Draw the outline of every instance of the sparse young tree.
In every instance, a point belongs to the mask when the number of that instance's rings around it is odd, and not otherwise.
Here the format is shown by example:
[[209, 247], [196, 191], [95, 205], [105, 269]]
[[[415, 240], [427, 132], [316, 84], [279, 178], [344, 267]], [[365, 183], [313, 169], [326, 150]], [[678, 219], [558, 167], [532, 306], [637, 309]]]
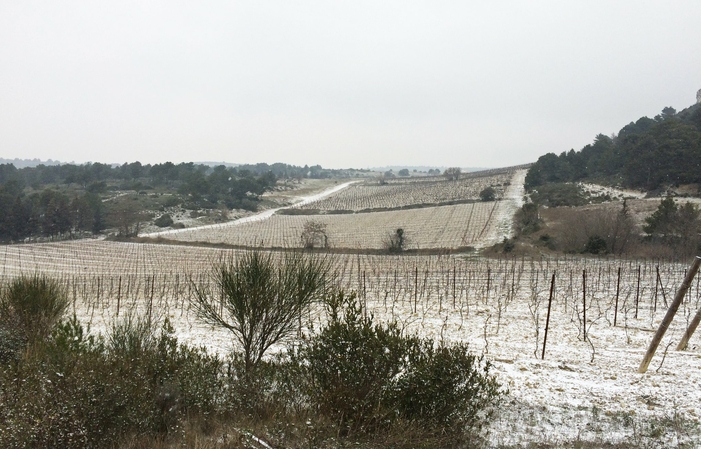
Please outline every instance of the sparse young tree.
[[134, 199], [126, 199], [121, 201], [111, 209], [109, 216], [112, 226], [116, 227], [120, 236], [125, 237], [137, 237], [140, 231], [141, 224], [146, 218], [141, 209], [138, 202]]
[[650, 216], [645, 219], [643, 229], [651, 240], [656, 240], [675, 247], [679, 251], [692, 253], [698, 251], [701, 238], [699, 234], [701, 230], [701, 212], [697, 206], [689, 202], [679, 206], [670, 195], [660, 202], [657, 210]]
[[458, 167], [450, 167], [445, 170], [443, 174], [446, 178], [448, 180], [459, 180], [461, 173], [461, 169]]
[[668, 195], [666, 198], [661, 201], [656, 211], [645, 219], [645, 224], [642, 229], [650, 236], [665, 239], [673, 235], [678, 208], [672, 197]]
[[300, 238], [301, 238], [302, 246], [307, 249], [320, 248], [328, 248], [327, 224], [313, 220], [309, 220], [304, 223], [302, 232]]
[[270, 346], [282, 341], [294, 333], [302, 316], [313, 303], [325, 297], [332, 284], [329, 259], [288, 252], [279, 261], [270, 254], [255, 250], [245, 253], [235, 260], [231, 259], [220, 262], [212, 268], [211, 277], [213, 288], [208, 284], [198, 285], [193, 282], [195, 293], [192, 303], [200, 318], [207, 323], [230, 330], [242, 349], [247, 374], [257, 366]]
[[634, 238], [636, 227], [627, 204], [627, 200], [624, 200], [621, 210], [616, 214], [611, 231], [608, 235], [608, 247], [611, 253], [620, 255], [624, 253], [626, 249]]
[[407, 242], [404, 229], [400, 228], [393, 232], [388, 235], [385, 241], [385, 248], [391, 253], [400, 253], [404, 251], [406, 247]]

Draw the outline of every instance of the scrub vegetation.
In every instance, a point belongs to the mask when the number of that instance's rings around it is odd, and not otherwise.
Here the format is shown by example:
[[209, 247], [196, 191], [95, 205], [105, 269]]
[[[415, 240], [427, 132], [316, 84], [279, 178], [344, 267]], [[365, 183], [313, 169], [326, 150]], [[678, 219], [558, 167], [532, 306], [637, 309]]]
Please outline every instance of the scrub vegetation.
[[[225, 262], [212, 268], [212, 281], [224, 294], [225, 302], [220, 305], [207, 287], [195, 286], [194, 304], [204, 321], [232, 331], [237, 350], [224, 358], [178, 341], [168, 318], [160, 324], [132, 310], [115, 319], [104, 334], [92, 334], [74, 317], [67, 317], [68, 297], [60, 282], [41, 276], [17, 278], [3, 289], [0, 305], [1, 356], [5, 363], [0, 373], [0, 446], [8, 448], [171, 447], [259, 447], [263, 440], [274, 447], [340, 447], [360, 444], [364, 447], [475, 447], [483, 435], [480, 431], [504, 392], [490, 370], [490, 364], [470, 353], [465, 345], [436, 345], [432, 340], [403, 335], [396, 323], [378, 324], [363, 310], [354, 293], [347, 294], [335, 287], [328, 273], [329, 264], [314, 257], [295, 255], [278, 260], [254, 251], [233, 262]], [[269, 346], [294, 336], [301, 314], [314, 303], [326, 307], [328, 322], [317, 331], [307, 334], [286, 352], [263, 359]]]

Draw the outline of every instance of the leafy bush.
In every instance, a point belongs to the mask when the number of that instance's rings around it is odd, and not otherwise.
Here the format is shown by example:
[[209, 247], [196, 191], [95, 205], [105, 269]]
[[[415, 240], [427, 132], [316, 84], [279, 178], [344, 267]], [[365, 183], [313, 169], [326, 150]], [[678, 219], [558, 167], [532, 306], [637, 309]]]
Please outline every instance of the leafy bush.
[[164, 434], [175, 429], [183, 416], [194, 411], [212, 412], [223, 391], [222, 364], [216, 357], [208, 356], [205, 352], [178, 345], [167, 322], [158, 336], [147, 320], [130, 318], [115, 325], [106, 339], [96, 338], [87, 333], [75, 318], [57, 326], [49, 340], [16, 365], [0, 371], [0, 447], [74, 448], [83, 447], [112, 447], [132, 434]]
[[470, 353], [466, 344], [457, 344], [453, 346], [435, 346], [433, 341], [427, 339], [419, 341], [411, 339], [409, 347], [408, 357], [404, 363], [404, 371], [397, 377], [393, 386], [394, 397], [392, 401], [402, 417], [407, 420], [420, 423], [443, 432], [450, 430], [457, 432], [477, 429], [488, 416], [487, 409], [501, 394], [499, 385], [494, 377], [489, 375], [490, 363], [482, 364], [483, 359]]
[[12, 281], [0, 294], [0, 332], [8, 335], [7, 349], [16, 348], [20, 341], [35, 343], [48, 337], [56, 323], [61, 319], [69, 305], [68, 297], [57, 281], [40, 275], [35, 275], [29, 277], [23, 276]]
[[172, 225], [173, 221], [172, 217], [168, 214], [163, 214], [155, 220], [154, 219], [154, 224], [159, 227], [167, 227]]
[[344, 432], [358, 431], [369, 432], [388, 427], [399, 419], [416, 423], [422, 427], [440, 433], [451, 432], [457, 435], [477, 429], [491, 405], [495, 404], [502, 393], [496, 379], [489, 373], [490, 365], [469, 353], [466, 345], [436, 347], [433, 341], [403, 334], [395, 322], [386, 325], [374, 324], [372, 316], [367, 316], [357, 302], [355, 294], [347, 295], [340, 291], [331, 297], [327, 305], [330, 322], [319, 334], [308, 339], [292, 356], [296, 363], [305, 370], [310, 401], [322, 413], [337, 421]]
[[526, 203], [518, 210], [515, 216], [515, 224], [518, 234], [527, 235], [540, 230], [542, 222], [539, 211], [538, 205], [534, 203]]
[[308, 340], [297, 356], [302, 365], [308, 365], [308, 376], [310, 381], [309, 396], [321, 412], [337, 420], [343, 429], [372, 430], [396, 417], [391, 406], [391, 381], [403, 368], [403, 357], [407, 354], [410, 342], [402, 337], [400, 329], [395, 325], [382, 326], [374, 324], [371, 318], [363, 316], [353, 294], [347, 297], [341, 291], [330, 305], [331, 322], [316, 336]]
[[531, 199], [537, 204], [550, 207], [573, 206], [579, 206], [589, 203], [579, 186], [572, 183], [553, 183], [540, 186], [531, 193]]
[[496, 190], [492, 187], [488, 187], [484, 189], [479, 193], [479, 194], [481, 201], [494, 201], [496, 198]]
[[584, 253], [597, 254], [605, 254], [607, 251], [607, 243], [605, 239], [598, 235], [591, 235], [588, 239], [586, 244], [584, 248]]
[[511, 239], [509, 239], [505, 237], [503, 240], [502, 245], [502, 249], [504, 253], [511, 253], [515, 248], [515, 242]]

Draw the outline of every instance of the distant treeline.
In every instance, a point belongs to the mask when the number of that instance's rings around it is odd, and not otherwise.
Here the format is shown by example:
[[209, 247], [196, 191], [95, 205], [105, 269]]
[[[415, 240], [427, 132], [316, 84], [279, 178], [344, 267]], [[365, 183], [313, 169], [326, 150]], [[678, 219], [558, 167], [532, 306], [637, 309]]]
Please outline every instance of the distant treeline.
[[701, 105], [698, 104], [678, 113], [671, 107], [664, 108], [661, 114], [652, 119], [644, 117], [623, 127], [618, 134], [611, 137], [600, 134], [596, 137], [593, 144], [587, 145], [578, 152], [572, 150], [559, 154], [549, 153], [540, 157], [536, 163], [531, 166], [526, 178], [526, 188], [530, 189], [548, 183], [555, 183], [585, 180], [603, 180], [628, 187], [652, 190], [665, 186], [692, 183], [701, 183]]
[[49, 188], [26, 195], [19, 187], [18, 183], [10, 181], [0, 185], [0, 241], [20, 241], [28, 237], [43, 235], [48, 237], [85, 232], [100, 233], [105, 227], [105, 215], [103, 203], [99, 195], [93, 192], [85, 192], [71, 196]]
[[110, 225], [122, 228], [125, 234], [144, 211], [134, 204], [125, 205], [117, 201], [105, 203], [104, 199], [114, 195], [114, 191], [135, 191], [142, 194], [152, 191], [172, 193], [167, 202], [167, 206], [180, 206], [189, 209], [211, 209], [218, 208], [256, 210], [262, 194], [275, 186], [278, 179], [344, 177], [355, 176], [360, 172], [355, 170], [328, 170], [318, 165], [301, 167], [278, 163], [270, 165], [264, 163], [231, 167], [189, 163], [176, 164], [169, 162], [153, 165], [134, 162], [116, 166], [100, 163], [49, 165], [40, 164], [33, 167], [16, 168], [13, 164], [0, 164], [0, 241], [17, 241], [41, 235], [48, 237], [74, 235], [87, 232], [98, 233]]
[[4, 183], [10, 177], [19, 181], [28, 186], [37, 186], [49, 184], [66, 184], [75, 183], [86, 186], [92, 182], [114, 180], [144, 180], [153, 186], [189, 181], [193, 174], [208, 176], [215, 172], [225, 171], [235, 178], [248, 178], [271, 174], [280, 179], [295, 178], [325, 178], [354, 176], [359, 170], [342, 170], [324, 169], [320, 165], [300, 167], [281, 163], [269, 164], [263, 163], [230, 167], [222, 165], [214, 167], [202, 164], [186, 163], [175, 164], [168, 162], [153, 165], [149, 164], [142, 165], [139, 161], [116, 166], [100, 163], [49, 165], [40, 164], [34, 167], [17, 168], [12, 164], [0, 164], [0, 183]]

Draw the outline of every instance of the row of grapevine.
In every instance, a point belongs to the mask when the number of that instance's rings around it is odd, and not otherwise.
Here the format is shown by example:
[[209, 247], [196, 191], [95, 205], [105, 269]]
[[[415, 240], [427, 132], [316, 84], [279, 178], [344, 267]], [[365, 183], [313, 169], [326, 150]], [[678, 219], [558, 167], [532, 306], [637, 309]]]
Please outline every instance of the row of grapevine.
[[376, 181], [370, 181], [360, 184], [355, 184], [334, 194], [317, 201], [311, 202], [297, 208], [300, 209], [337, 210], [349, 210], [356, 211], [386, 208], [394, 208], [425, 204], [434, 204], [454, 201], [479, 200], [479, 195], [482, 190], [488, 187], [494, 187], [497, 198], [502, 198], [505, 186], [509, 184], [516, 170], [507, 170], [493, 173], [465, 175], [459, 180], [455, 181], [437, 177], [398, 179], [386, 180], [383, 185]]
[[496, 211], [505, 206], [505, 201], [473, 203], [416, 209], [356, 214], [304, 216], [290, 215], [275, 215], [265, 220], [233, 226], [186, 230], [168, 235], [169, 239], [181, 241], [221, 243], [240, 246], [259, 247], [301, 247], [300, 237], [306, 221], [313, 220], [325, 224], [330, 248], [382, 249], [389, 234], [400, 228], [404, 229], [408, 241], [407, 248], [419, 249], [452, 248], [477, 245], [486, 242], [496, 243], [500, 237], [496, 233], [494, 217]]

